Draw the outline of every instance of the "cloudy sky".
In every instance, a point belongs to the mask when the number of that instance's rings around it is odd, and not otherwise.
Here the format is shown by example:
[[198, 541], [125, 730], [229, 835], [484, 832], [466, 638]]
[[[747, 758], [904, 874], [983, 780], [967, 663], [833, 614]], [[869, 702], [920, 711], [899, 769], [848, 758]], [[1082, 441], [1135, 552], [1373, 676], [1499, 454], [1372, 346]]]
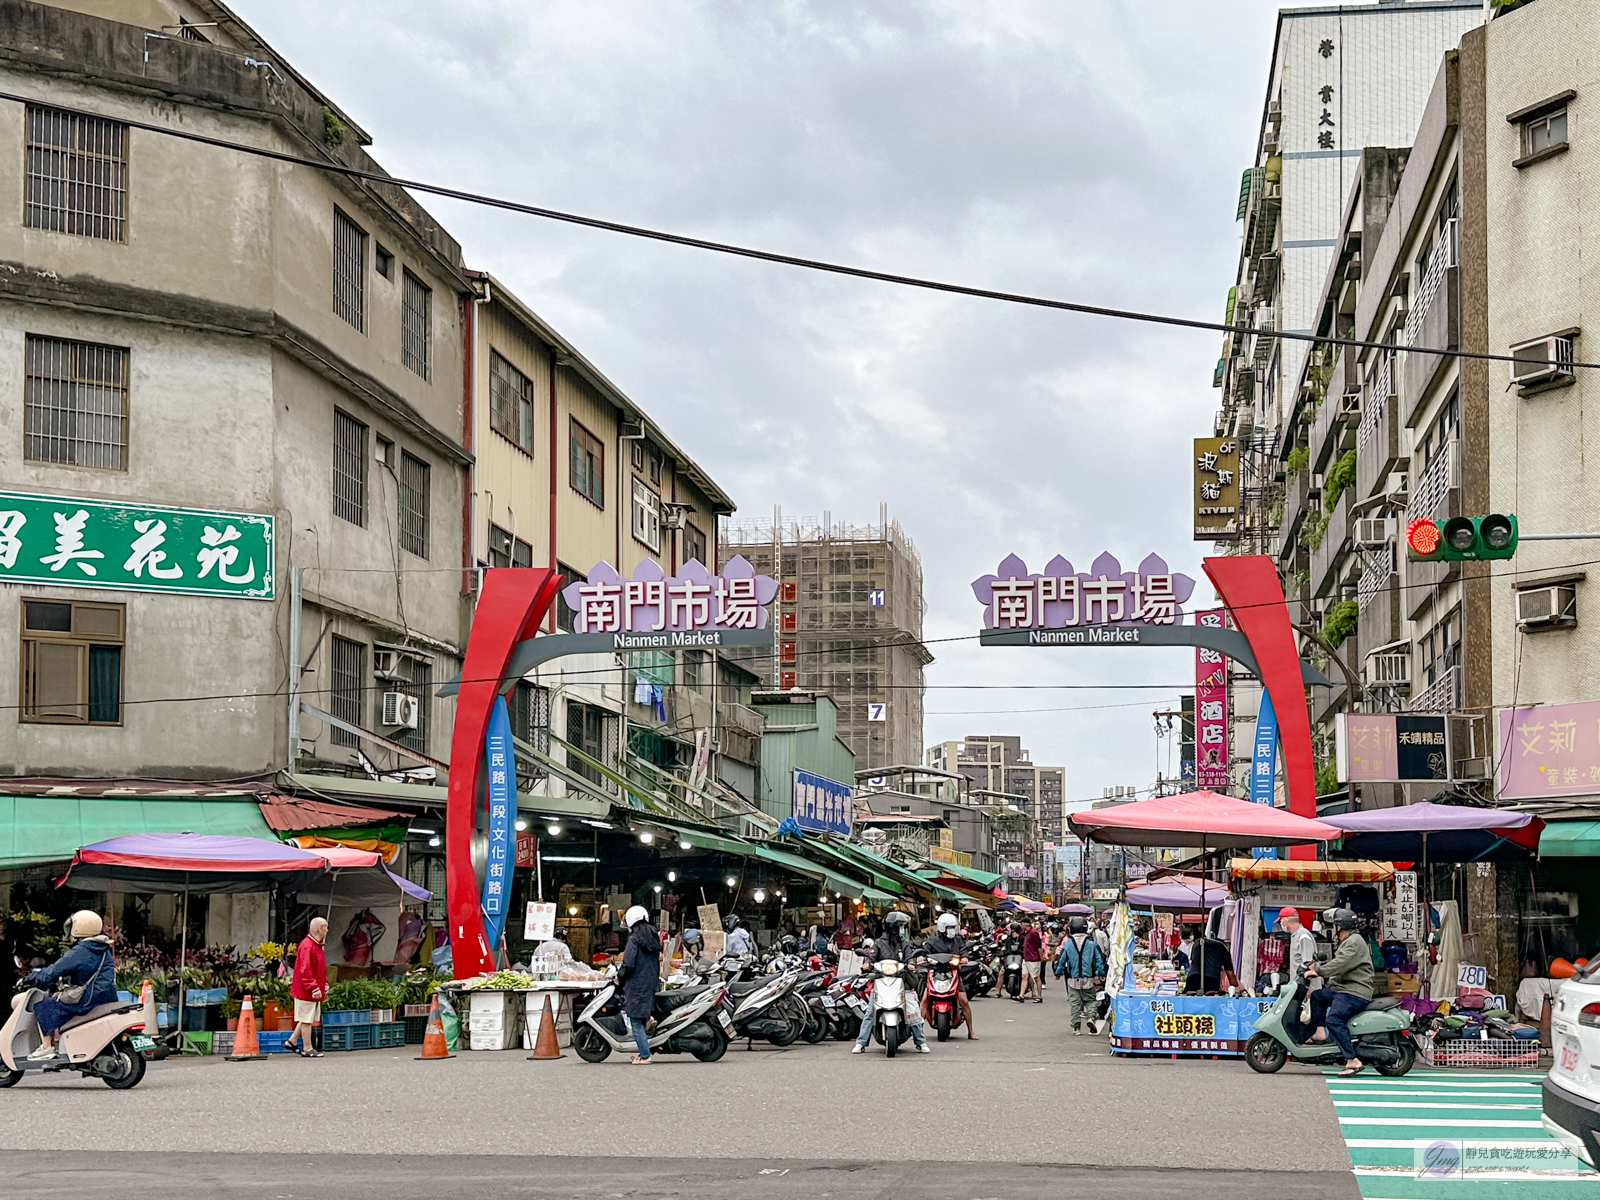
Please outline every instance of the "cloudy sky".
[[[234, 0], [237, 11], [374, 136], [372, 151], [389, 171], [548, 206], [798, 255], [1095, 304], [1221, 320], [1237, 252], [1236, 190], [1256, 140], [1275, 14], [1262, 0], [1203, 6], [1185, 2], [719, 3], [487, 0]], [[1131, 566], [1153, 550], [1198, 579], [1200, 549], [1189, 539], [1189, 438], [1208, 433], [1218, 396], [1209, 385], [1220, 337], [923, 293], [668, 247], [422, 197], [464, 245], [469, 263], [499, 275], [653, 415], [753, 517], [784, 512], [871, 524], [883, 500], [918, 545], [925, 573], [928, 639], [972, 638], [980, 618], [969, 584], [1013, 550], [1035, 567], [1061, 552], [1081, 570], [1104, 549]], [[978, 732], [1019, 733], [1037, 761], [1067, 766], [1069, 799], [1093, 797], [1112, 784], [1151, 786], [1158, 763], [1150, 710], [1174, 705], [1193, 662], [1184, 650], [981, 650], [969, 639], [934, 644], [924, 737], [928, 743]]]

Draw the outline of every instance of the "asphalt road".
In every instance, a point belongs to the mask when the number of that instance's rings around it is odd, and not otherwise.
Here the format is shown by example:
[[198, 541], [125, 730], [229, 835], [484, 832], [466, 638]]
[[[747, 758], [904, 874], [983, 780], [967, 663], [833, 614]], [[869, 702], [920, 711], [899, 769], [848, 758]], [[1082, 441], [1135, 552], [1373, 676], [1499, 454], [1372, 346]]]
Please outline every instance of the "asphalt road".
[[575, 1058], [533, 1063], [521, 1052], [463, 1054], [443, 1062], [415, 1062], [416, 1048], [234, 1063], [214, 1058], [152, 1064], [144, 1082], [132, 1092], [114, 1092], [95, 1080], [32, 1077], [0, 1094], [0, 1173], [7, 1195], [140, 1198], [173, 1195], [278, 1197], [532, 1196], [877, 1197], [914, 1191], [929, 1200], [1084, 1195], [1118, 1197], [1181, 1188], [1188, 1197], [1354, 1197], [1357, 1193], [1332, 1103], [1320, 1073], [1291, 1067], [1272, 1077], [1258, 1077], [1237, 1060], [1115, 1059], [1100, 1038], [1070, 1036], [1058, 987], [1041, 1006], [986, 998], [975, 1006], [981, 1041], [934, 1043], [932, 1055], [851, 1055], [847, 1043], [733, 1049], [716, 1065], [668, 1055], [646, 1069], [618, 1057], [596, 1066]]

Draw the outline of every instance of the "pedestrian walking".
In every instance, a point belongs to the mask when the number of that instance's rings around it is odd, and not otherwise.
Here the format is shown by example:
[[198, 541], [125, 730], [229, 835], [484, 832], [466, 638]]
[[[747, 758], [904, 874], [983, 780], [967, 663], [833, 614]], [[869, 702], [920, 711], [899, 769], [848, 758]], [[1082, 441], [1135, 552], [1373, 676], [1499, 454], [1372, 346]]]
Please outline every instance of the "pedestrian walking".
[[295, 1027], [284, 1046], [302, 1057], [315, 1058], [323, 1056], [311, 1045], [312, 1027], [320, 1021], [322, 1000], [326, 997], [327, 971], [324, 945], [328, 930], [328, 923], [323, 917], [314, 917], [310, 923], [307, 936], [300, 941], [296, 951], [290, 992], [293, 1003]]
[[1036, 920], [1029, 922], [1023, 936], [1023, 951], [1024, 1001], [1031, 995], [1037, 1002], [1042, 1003], [1042, 983], [1043, 939]]
[[[1069, 934], [1054, 965], [1054, 973], [1065, 980], [1069, 1004], [1069, 1023], [1074, 1034], [1094, 1033], [1096, 993], [1103, 987], [1107, 968], [1107, 961], [1097, 941], [1089, 934], [1086, 922], [1080, 917], [1073, 917], [1069, 926]], [[1080, 1024], [1088, 1026], [1081, 1030]]]
[[659, 935], [649, 922], [647, 909], [635, 904], [626, 911], [624, 920], [629, 932], [618, 980], [623, 985], [625, 1023], [631, 1031], [640, 1053], [631, 1060], [631, 1065], [646, 1065], [653, 1062], [649, 1045], [647, 1025], [651, 1017], [658, 984], [661, 946]]

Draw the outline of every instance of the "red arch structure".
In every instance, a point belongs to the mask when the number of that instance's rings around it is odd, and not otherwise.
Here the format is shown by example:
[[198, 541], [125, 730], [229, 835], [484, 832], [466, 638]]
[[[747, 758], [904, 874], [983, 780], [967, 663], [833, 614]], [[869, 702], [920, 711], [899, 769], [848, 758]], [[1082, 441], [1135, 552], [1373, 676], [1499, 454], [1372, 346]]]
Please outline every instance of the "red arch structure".
[[447, 903], [454, 975], [459, 980], [495, 970], [495, 948], [488, 944], [480, 902], [480, 884], [472, 860], [472, 845], [485, 778], [484, 739], [489, 714], [517, 643], [534, 636], [558, 593], [562, 577], [551, 569], [492, 568], [482, 571], [482, 583], [468, 639], [458, 694], [452, 740], [445, 829]]
[[[1314, 820], [1316, 816], [1315, 770], [1304, 681], [1294, 631], [1274, 562], [1268, 555], [1206, 557], [1202, 564], [1237, 627], [1245, 636], [1257, 661], [1259, 676], [1277, 715], [1291, 813]], [[1315, 858], [1315, 846], [1292, 846], [1290, 858]]]

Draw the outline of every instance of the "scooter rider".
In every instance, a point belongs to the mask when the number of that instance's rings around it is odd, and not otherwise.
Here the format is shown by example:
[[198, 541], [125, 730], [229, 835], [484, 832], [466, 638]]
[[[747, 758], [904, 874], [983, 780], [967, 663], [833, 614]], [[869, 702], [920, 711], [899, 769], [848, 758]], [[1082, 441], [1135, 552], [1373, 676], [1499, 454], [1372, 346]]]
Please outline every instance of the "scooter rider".
[[[958, 918], [952, 913], [944, 913], [937, 920], [935, 933], [924, 943], [923, 952], [928, 955], [959, 955], [964, 957], [967, 953], [966, 942], [960, 931]], [[978, 1040], [973, 1028], [971, 1008], [959, 970], [956, 974], [958, 1004], [968, 1032], [968, 1040]], [[923, 1009], [925, 1020], [928, 1015], [926, 994], [923, 999]]]
[[725, 953], [731, 956], [744, 957], [753, 953], [753, 941], [749, 930], [743, 918], [731, 915], [724, 919], [724, 927], [726, 932]]
[[1330, 960], [1306, 969], [1307, 980], [1315, 973], [1324, 978], [1325, 986], [1311, 995], [1312, 1025], [1325, 1027], [1329, 1036], [1337, 1044], [1348, 1065], [1338, 1074], [1353, 1077], [1365, 1068], [1357, 1055], [1348, 1028], [1349, 1019], [1367, 1008], [1371, 1001], [1373, 990], [1373, 974], [1368, 943], [1356, 930], [1357, 920], [1355, 913], [1347, 908], [1334, 908], [1323, 913], [1323, 921], [1337, 932], [1338, 946]]
[[[882, 932], [872, 942], [871, 946], [863, 948], [870, 962], [877, 963], [893, 959], [903, 964], [909, 962], [913, 950], [906, 937], [911, 920], [906, 913], [897, 910], [889, 913], [884, 917]], [[851, 1053], [863, 1053], [873, 1034], [876, 1011], [875, 997], [869, 991], [867, 1007], [862, 1016], [861, 1030]], [[931, 1053], [924, 1036], [921, 1021], [907, 1024], [918, 1053]]]
[[36, 987], [45, 988], [60, 981], [83, 986], [81, 996], [72, 1003], [51, 995], [35, 1001], [33, 1011], [42, 1039], [41, 1046], [27, 1057], [34, 1062], [56, 1058], [55, 1038], [62, 1025], [73, 1017], [117, 1000], [111, 941], [102, 934], [102, 919], [89, 909], [74, 914], [67, 923], [67, 933], [75, 944], [55, 963], [34, 972], [23, 981]]

